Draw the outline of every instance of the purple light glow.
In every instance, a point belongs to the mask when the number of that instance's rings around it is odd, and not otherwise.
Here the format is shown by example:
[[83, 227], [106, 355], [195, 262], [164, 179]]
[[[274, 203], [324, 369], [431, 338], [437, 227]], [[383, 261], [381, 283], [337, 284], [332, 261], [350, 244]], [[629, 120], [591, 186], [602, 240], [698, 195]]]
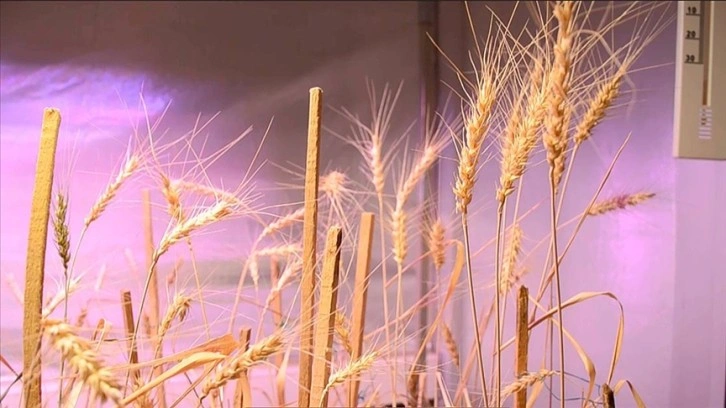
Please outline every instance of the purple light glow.
[[142, 91], [147, 110], [151, 118], [161, 113], [171, 98], [169, 90], [158, 89], [148, 77], [138, 72], [129, 72], [116, 68], [94, 68], [61, 64], [37, 68], [4, 62], [0, 66], [0, 96], [2, 103], [0, 125], [2, 129], [0, 133], [3, 141], [23, 141], [34, 142], [37, 131], [38, 113], [50, 106], [58, 108], [63, 113], [64, 143], [74, 136], [86, 140], [103, 139], [127, 134], [130, 124], [145, 119], [144, 111], [135, 107]]

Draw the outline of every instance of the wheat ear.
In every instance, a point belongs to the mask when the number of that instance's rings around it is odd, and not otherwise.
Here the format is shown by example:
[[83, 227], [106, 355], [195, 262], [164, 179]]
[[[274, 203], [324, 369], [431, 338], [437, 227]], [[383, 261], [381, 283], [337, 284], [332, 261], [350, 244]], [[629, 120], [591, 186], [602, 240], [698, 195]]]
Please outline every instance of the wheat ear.
[[108, 185], [91, 208], [89, 213], [84, 220], [84, 228], [88, 228], [92, 222], [99, 218], [116, 195], [124, 183], [126, 181], [140, 168], [141, 160], [139, 156], [134, 154], [128, 157], [128, 158], [113, 182]]
[[574, 140], [575, 144], [579, 145], [590, 137], [593, 129], [605, 116], [607, 110], [618, 96], [620, 85], [625, 74], [628, 66], [627, 64], [623, 64], [609, 80], [601, 85], [593, 99], [589, 103], [588, 108], [581, 121], [577, 126], [575, 131]]
[[445, 344], [452, 361], [458, 369], [460, 366], [460, 357], [458, 347], [451, 331], [449, 327], [442, 320], [440, 326], [442, 336], [444, 337]]
[[545, 118], [545, 129], [543, 141], [547, 154], [547, 160], [550, 168], [549, 172], [552, 246], [551, 251], [555, 271], [559, 326], [560, 378], [560, 395], [561, 407], [565, 408], [565, 376], [564, 329], [562, 311], [561, 283], [559, 269], [559, 260], [557, 238], [557, 224], [556, 197], [559, 184], [564, 171], [566, 151], [568, 143], [567, 130], [568, 115], [566, 111], [570, 81], [574, 35], [574, 24], [575, 3], [568, 1], [558, 1], [555, 6], [553, 12], [558, 24], [557, 38], [554, 47], [554, 62], [549, 79], [548, 112]]
[[339, 339], [341, 344], [348, 354], [351, 355], [352, 353], [352, 345], [350, 333], [350, 325], [345, 315], [341, 311], [337, 311], [335, 318], [335, 331]]
[[160, 343], [161, 342], [170, 328], [174, 320], [184, 321], [191, 306], [192, 298], [182, 293], [176, 293], [172, 302], [168, 307], [165, 315], [158, 329], [157, 334]]
[[44, 331], [50, 338], [54, 348], [58, 350], [71, 367], [75, 369], [82, 381], [86, 383], [101, 401], [110, 400], [119, 405], [122, 397], [120, 386], [110, 370], [104, 366], [103, 362], [93, 346], [86, 340], [77, 336], [71, 326], [58, 320], [45, 319], [44, 324]]
[[557, 374], [555, 371], [554, 371], [544, 369], [537, 372], [532, 372], [524, 374], [520, 376], [513, 382], [507, 386], [503, 389], [502, 393], [503, 399], [517, 392], [527, 388], [545, 379]]
[[329, 390], [338, 385], [345, 383], [347, 379], [359, 376], [362, 373], [368, 370], [373, 364], [378, 356], [377, 352], [371, 352], [365, 354], [358, 359], [350, 362], [348, 365], [332, 374], [331, 374], [328, 382], [323, 391], [322, 396], [323, 398], [329, 391]]
[[[453, 191], [457, 199], [457, 211], [461, 213], [466, 255], [468, 285], [473, 324], [475, 333], [479, 333], [478, 317], [474, 292], [473, 275], [471, 264], [471, 254], [467, 221], [468, 207], [472, 199], [479, 158], [483, 144], [489, 125], [489, 121], [496, 94], [495, 84], [489, 76], [484, 76], [478, 84], [476, 97], [465, 119], [465, 130], [464, 142], [459, 154], [458, 173], [456, 183]], [[477, 359], [480, 377], [482, 393], [486, 404], [488, 405], [488, 398], [480, 336], [475, 335]]]
[[431, 258], [436, 270], [440, 271], [445, 261], [445, 252], [446, 248], [445, 235], [445, 228], [441, 219], [437, 219], [431, 226], [426, 242]]
[[642, 192], [637, 193], [617, 195], [595, 203], [588, 209], [587, 214], [593, 216], [602, 215], [609, 212], [629, 207], [638, 205], [654, 197], [655, 193]]
[[216, 374], [208, 377], [203, 386], [200, 398], [202, 399], [209, 395], [212, 390], [218, 389], [230, 381], [238, 378], [243, 371], [262, 362], [270, 356], [279, 352], [283, 349], [284, 345], [283, 337], [281, 331], [270, 336], [253, 345], [244, 352], [234, 357], [225, 363]]
[[516, 271], [517, 261], [521, 251], [522, 231], [518, 224], [514, 224], [510, 228], [508, 241], [503, 254], [502, 271], [499, 284], [499, 289], [501, 294], [505, 295], [516, 281], [518, 278]]
[[54, 236], [57, 251], [62, 263], [65, 275], [67, 275], [68, 268], [70, 260], [70, 236], [67, 217], [68, 203], [67, 197], [61, 193], [57, 193], [56, 198], [53, 220]]
[[302, 221], [304, 214], [304, 206], [295, 211], [286, 215], [271, 223], [266, 226], [263, 231], [258, 238], [257, 241], [261, 240], [265, 237], [269, 236], [297, 222]]

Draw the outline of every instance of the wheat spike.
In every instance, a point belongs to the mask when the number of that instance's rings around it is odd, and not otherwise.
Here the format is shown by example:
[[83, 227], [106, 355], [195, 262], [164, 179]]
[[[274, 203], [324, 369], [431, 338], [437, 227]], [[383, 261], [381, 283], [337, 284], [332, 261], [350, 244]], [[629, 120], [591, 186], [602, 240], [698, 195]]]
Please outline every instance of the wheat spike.
[[514, 184], [524, 173], [529, 157], [537, 142], [538, 132], [544, 111], [546, 92], [542, 79], [543, 73], [540, 63], [536, 63], [530, 78], [531, 85], [529, 90], [526, 110], [522, 118], [519, 104], [516, 105], [503, 138], [500, 182], [497, 191], [497, 200], [502, 203], [514, 190]]
[[476, 101], [471, 107], [465, 119], [465, 133], [464, 142], [459, 155], [458, 173], [454, 193], [457, 198], [457, 210], [463, 214], [467, 213], [468, 206], [472, 199], [479, 157], [487, 132], [491, 113], [495, 98], [495, 85], [491, 78], [485, 76], [478, 85]]
[[434, 265], [437, 271], [440, 271], [445, 261], [445, 249], [446, 245], [445, 240], [445, 229], [441, 219], [437, 219], [432, 225], [427, 238], [427, 245]]
[[155, 252], [154, 260], [163, 254], [167, 252], [170, 247], [185, 238], [189, 237], [191, 233], [212, 223], [227, 217], [233, 213], [233, 204], [227, 201], [223, 200], [216, 203], [216, 204], [194, 216], [189, 218], [182, 222], [177, 224], [169, 231], [165, 234]]
[[557, 372], [549, 370], [543, 369], [537, 372], [531, 372], [521, 375], [512, 383], [505, 387], [502, 391], [502, 399], [507, 398], [506, 397], [531, 386], [540, 381], [557, 374]]
[[293, 255], [299, 253], [301, 249], [299, 244], [284, 244], [284, 245], [269, 247], [265, 248], [255, 251], [254, 255], [257, 257], [274, 256], [287, 257], [285, 256]]
[[553, 12], [559, 27], [556, 42], [554, 46], [554, 63], [549, 77], [548, 114], [544, 116], [545, 130], [543, 138], [543, 143], [547, 152], [547, 160], [551, 169], [554, 185], [558, 186], [564, 172], [565, 162], [565, 154], [568, 146], [567, 129], [567, 116], [568, 95], [570, 87], [570, 79], [572, 67], [572, 52], [574, 37], [573, 19], [575, 3], [570, 1], [561, 1], [556, 4]]
[[181, 202], [181, 192], [178, 183], [172, 183], [170, 179], [165, 175], [161, 174], [162, 187], [161, 191], [167, 203], [167, 212], [175, 222], [182, 223], [186, 217], [182, 209]]
[[347, 379], [357, 376], [366, 371], [372, 366], [378, 356], [377, 352], [371, 352], [363, 355], [358, 359], [350, 362], [348, 365], [330, 375], [328, 382], [323, 391], [322, 396], [325, 396], [329, 390], [338, 385], [345, 383]]
[[229, 381], [238, 378], [241, 372], [253, 366], [262, 362], [270, 356], [279, 352], [283, 349], [284, 345], [283, 337], [281, 332], [278, 332], [253, 345], [244, 352], [232, 358], [225, 363], [216, 374], [208, 376], [202, 388], [201, 399], [209, 395], [211, 391], [218, 389], [223, 386]]
[[629, 207], [638, 205], [650, 199], [656, 195], [654, 193], [642, 192], [637, 193], [617, 195], [613, 197], [594, 203], [587, 213], [590, 216], [602, 215], [609, 212]]
[[57, 251], [62, 263], [63, 269], [67, 271], [70, 261], [70, 236], [67, 217], [68, 203], [66, 196], [59, 192], [56, 196], [56, 201], [53, 219], [54, 237]]
[[44, 331], [50, 338], [54, 348], [58, 350], [71, 367], [75, 369], [81, 380], [89, 386], [101, 401], [111, 400], [119, 405], [122, 397], [120, 386], [110, 370], [105, 367], [95, 348], [88, 341], [77, 336], [71, 326], [58, 320], [45, 319], [44, 324]]
[[160, 340], [161, 341], [170, 328], [174, 320], [178, 319], [180, 323], [185, 319], [191, 306], [192, 298], [182, 293], [177, 293], [174, 297], [173, 301], [168, 305], [166, 313], [161, 323], [158, 328], [157, 335]]
[[339, 201], [341, 197], [347, 190], [347, 185], [349, 180], [346, 174], [339, 171], [331, 171], [320, 178], [319, 190], [334, 201]]
[[408, 244], [407, 246], [406, 227], [406, 219], [407, 217], [405, 212], [402, 208], [394, 210], [391, 221], [393, 248], [392, 250], [394, 259], [400, 266], [403, 262], [407, 254]]
[[263, 231], [259, 236], [258, 241], [265, 237], [273, 234], [297, 222], [302, 221], [304, 214], [304, 206], [295, 211], [282, 217], [266, 226]]
[[579, 145], [590, 137], [592, 131], [597, 124], [604, 118], [606, 111], [612, 104], [618, 95], [621, 82], [626, 72], [627, 67], [624, 63], [608, 81], [602, 84], [595, 96], [590, 102], [586, 111], [581, 121], [577, 126], [574, 138], [575, 144]]
[[84, 228], [88, 228], [91, 223], [99, 218], [100, 216], [105, 210], [110, 202], [116, 195], [125, 181], [129, 179], [139, 168], [141, 163], [141, 158], [137, 155], [131, 155], [126, 161], [124, 165], [113, 181], [106, 188], [92, 207], [91, 210], [84, 221]]
[[460, 363], [460, 357], [457, 345], [448, 325], [442, 321], [441, 322], [440, 328], [444, 339], [446, 347], [452, 361], [458, 369]]
[[499, 284], [499, 289], [501, 294], [506, 294], [511, 287], [519, 278], [516, 267], [518, 258], [521, 251], [522, 231], [518, 224], [513, 224], [510, 229], [508, 241], [504, 251], [503, 260], [503, 267]]
[[350, 332], [350, 325], [345, 315], [341, 311], [337, 311], [335, 318], [335, 331], [339, 339], [341, 344], [345, 349], [349, 356], [352, 354], [352, 346]]

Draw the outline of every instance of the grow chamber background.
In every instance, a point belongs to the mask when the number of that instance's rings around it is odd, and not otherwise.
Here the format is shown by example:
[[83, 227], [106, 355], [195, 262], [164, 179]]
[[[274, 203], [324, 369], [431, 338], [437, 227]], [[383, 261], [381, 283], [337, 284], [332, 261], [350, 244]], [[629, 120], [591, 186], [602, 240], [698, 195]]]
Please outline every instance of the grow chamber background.
[[[210, 178], [224, 185], [236, 184], [272, 116], [274, 121], [261, 154], [271, 162], [291, 167], [303, 164], [308, 88], [320, 85], [325, 91], [325, 105], [367, 113], [365, 77], [377, 84], [405, 82], [391, 134], [401, 133], [418, 115], [417, 3], [413, 2], [342, 2], [212, 3], [2, 2], [0, 17], [0, 146], [0, 199], [2, 294], [1, 344], [4, 356], [19, 356], [20, 310], [4, 279], [9, 273], [22, 283], [31, 191], [42, 107], [58, 106], [63, 114], [58, 164], [71, 190], [71, 229], [76, 232], [86, 212], [117, 166], [125, 150], [132, 122], [144, 117], [136, 107], [141, 89], [150, 114], [157, 117], [172, 100], [163, 122], [167, 140], [190, 130], [200, 111], [205, 119], [222, 112], [208, 127], [210, 152], [253, 125], [254, 132], [210, 170]], [[726, 292], [726, 255], [718, 242], [726, 242], [726, 179], [725, 163], [673, 160], [671, 156], [675, 28], [673, 24], [646, 50], [638, 66], [659, 66], [631, 75], [639, 91], [630, 113], [617, 109], [618, 119], [605, 121], [577, 161], [578, 172], [570, 185], [571, 212], [581, 208], [627, 132], [634, 134], [603, 194], [607, 195], [647, 188], [658, 195], [645, 207], [588, 222], [567, 261], [563, 289], [566, 297], [583, 290], [608, 290], [619, 295], [626, 311], [625, 345], [616, 376], [632, 379], [648, 403], [654, 407], [723, 406], [726, 326], [720, 312], [726, 309], [722, 294]], [[106, 281], [98, 302], [116, 314], [117, 287], [139, 288], [138, 278], [128, 276], [127, 247], [142, 265], [139, 197], [136, 186], [127, 188], [89, 234], [77, 269], [92, 276], [106, 264]], [[595, 303], [565, 314], [565, 322], [602, 371], [610, 357], [617, 315], [610, 305]], [[215, 269], [214, 277], [233, 273], [240, 268], [239, 249], [248, 247], [256, 234], [252, 227], [237, 224], [233, 230], [216, 228], [194, 241], [204, 266]], [[440, 46], [462, 67], [472, 44], [461, 3], [441, 3]], [[498, 173], [489, 165], [482, 174], [474, 202], [485, 210], [471, 222], [479, 226], [472, 238], [478, 242], [493, 235], [492, 188]], [[327, 134], [321, 151], [325, 168], [357, 172], [357, 152]], [[255, 179], [269, 202], [293, 202], [301, 199], [301, 191], [272, 189], [289, 175], [267, 164]], [[449, 194], [454, 165], [442, 160], [440, 182], [442, 215], [453, 219], [453, 199]], [[535, 172], [526, 178], [529, 204], [547, 195]], [[468, 347], [469, 317], [464, 313], [452, 322], [462, 348]], [[524, 226], [535, 240], [547, 226], [546, 213], [539, 213]], [[346, 131], [347, 123], [328, 109], [323, 120], [331, 130]], [[484, 2], [472, 4], [472, 14], [484, 27], [488, 20]], [[487, 254], [476, 264], [481, 286], [489, 279]], [[48, 257], [48, 278], [59, 276], [60, 268], [52, 256]], [[513, 3], [493, 2], [489, 6], [507, 15]], [[450, 70], [442, 66], [442, 79], [455, 85]], [[574, 353], [569, 353], [568, 368], [581, 366]], [[165, 228], [161, 213], [155, 231]], [[1, 372], [3, 389], [7, 385], [6, 371]], [[445, 100], [446, 87], [441, 87], [440, 101]], [[469, 310], [463, 300], [455, 309]], [[224, 292], [220, 282], [213, 291]]]

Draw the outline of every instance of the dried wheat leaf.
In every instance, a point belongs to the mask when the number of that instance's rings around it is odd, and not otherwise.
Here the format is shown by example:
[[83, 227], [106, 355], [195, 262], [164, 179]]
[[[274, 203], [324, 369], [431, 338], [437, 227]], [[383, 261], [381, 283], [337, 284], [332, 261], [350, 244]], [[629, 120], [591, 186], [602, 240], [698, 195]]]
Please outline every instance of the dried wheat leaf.
[[625, 384], [627, 384], [635, 401], [637, 408], [647, 408], [645, 403], [631, 382], [627, 380], [620, 380], [613, 389], [613, 392], [616, 396], [621, 387]]
[[225, 354], [212, 352], [198, 352], [187, 357], [171, 368], [165, 371], [160, 375], [144, 385], [128, 396], [122, 401], [122, 405], [124, 406], [129, 404], [148, 392], [161, 383], [170, 378], [194, 368], [210, 363], [218, 362], [227, 357]]

